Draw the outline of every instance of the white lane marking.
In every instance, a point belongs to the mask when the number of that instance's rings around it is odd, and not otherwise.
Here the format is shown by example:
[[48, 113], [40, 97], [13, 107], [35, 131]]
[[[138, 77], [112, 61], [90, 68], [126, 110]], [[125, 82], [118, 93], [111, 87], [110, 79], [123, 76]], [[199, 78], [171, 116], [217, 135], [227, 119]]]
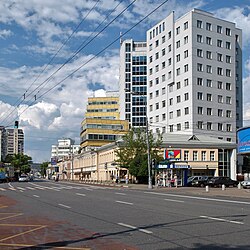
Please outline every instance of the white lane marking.
[[68, 206], [63, 204], [57, 204], [60, 206], [67, 208], [72, 208]]
[[93, 191], [94, 190], [86, 187], [83, 187], [84, 189], [89, 191]]
[[181, 200], [167, 199], [163, 199], [167, 201], [178, 202], [183, 203], [185, 202]]
[[144, 192], [144, 193], [160, 195], [165, 196], [178, 197], [192, 199], [203, 200], [212, 201], [221, 202], [230, 203], [243, 204], [250, 205], [250, 202], [239, 201], [235, 200], [227, 200], [221, 199], [209, 198], [201, 197], [180, 195], [171, 194], [167, 194], [152, 192]]
[[129, 228], [139, 230], [137, 231], [143, 232], [148, 234], [152, 234], [153, 232], [148, 230], [142, 229], [139, 228], [131, 225], [122, 223], [118, 223], [118, 225]]
[[41, 196], [35, 195], [32, 196], [39, 198]]
[[8, 189], [14, 191], [16, 190], [14, 187], [12, 187], [10, 188]]
[[120, 193], [116, 192], [115, 194], [120, 195], [127, 195], [124, 193]]
[[0, 188], [1, 191], [7, 191], [3, 188]]
[[19, 190], [21, 192], [25, 192], [23, 190]]
[[129, 205], [133, 205], [133, 203], [121, 201], [115, 201], [115, 202]]
[[26, 187], [26, 188], [31, 190], [35, 190], [35, 188], [31, 187]]
[[26, 189], [21, 187], [17, 187], [17, 189], [22, 190], [26, 190]]
[[86, 196], [86, 194], [78, 193], [75, 194], [81, 196]]
[[227, 222], [237, 224], [245, 224], [243, 222], [228, 220], [220, 218], [205, 216], [201, 216], [199, 217], [213, 220]]

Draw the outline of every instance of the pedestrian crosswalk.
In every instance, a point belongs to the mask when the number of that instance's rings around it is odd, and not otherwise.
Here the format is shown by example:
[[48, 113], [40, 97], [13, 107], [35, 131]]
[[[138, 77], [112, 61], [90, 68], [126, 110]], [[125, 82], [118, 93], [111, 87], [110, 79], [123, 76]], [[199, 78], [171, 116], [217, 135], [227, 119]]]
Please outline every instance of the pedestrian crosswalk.
[[47, 186], [39, 185], [32, 183], [30, 183], [31, 186], [25, 186], [21, 187], [17, 185], [6, 186], [4, 187], [0, 187], [0, 192], [11, 191], [18, 191], [22, 192], [27, 191], [42, 190], [46, 191], [45, 190], [49, 191], [49, 190], [53, 191], [70, 190], [85, 190], [92, 191], [96, 189], [106, 189], [103, 187], [91, 186], [77, 186], [65, 185], [51, 186]]

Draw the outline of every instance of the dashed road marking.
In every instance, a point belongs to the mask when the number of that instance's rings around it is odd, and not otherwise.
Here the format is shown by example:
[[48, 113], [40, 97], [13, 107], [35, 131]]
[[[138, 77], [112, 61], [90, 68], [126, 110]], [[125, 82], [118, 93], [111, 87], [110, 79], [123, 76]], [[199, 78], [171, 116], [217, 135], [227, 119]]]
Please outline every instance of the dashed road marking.
[[86, 196], [86, 194], [78, 193], [75, 194], [81, 196]]
[[115, 201], [116, 203], [120, 203], [129, 205], [133, 205], [133, 203], [122, 201]]
[[165, 199], [163, 200], [174, 202], [184, 203], [184, 201], [180, 200], [169, 199]]
[[62, 204], [58, 204], [58, 205], [63, 207], [71, 209], [70, 208], [72, 207]]
[[34, 197], [38, 198], [41, 197], [37, 195], [33, 195]]
[[148, 230], [142, 229], [128, 224], [122, 223], [117, 223], [118, 225], [129, 228], [134, 229], [147, 234], [152, 234], [153, 232]]
[[127, 195], [124, 193], [120, 193], [116, 192], [115, 194], [120, 195]]
[[239, 224], [243, 225], [244, 223], [243, 222], [228, 220], [224, 219], [215, 217], [204, 216], [200, 216], [200, 218], [203, 218], [213, 220], [225, 222], [237, 224]]

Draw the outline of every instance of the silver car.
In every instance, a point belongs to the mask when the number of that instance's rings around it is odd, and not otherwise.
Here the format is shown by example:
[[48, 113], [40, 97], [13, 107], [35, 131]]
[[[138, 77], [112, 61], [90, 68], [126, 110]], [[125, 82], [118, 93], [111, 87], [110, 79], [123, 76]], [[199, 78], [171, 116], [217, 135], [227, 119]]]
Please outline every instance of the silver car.
[[30, 178], [26, 175], [22, 174], [22, 176], [21, 174], [18, 180], [20, 182], [27, 182], [29, 179]]
[[250, 180], [246, 180], [241, 182], [242, 187], [246, 189], [246, 188], [250, 188]]

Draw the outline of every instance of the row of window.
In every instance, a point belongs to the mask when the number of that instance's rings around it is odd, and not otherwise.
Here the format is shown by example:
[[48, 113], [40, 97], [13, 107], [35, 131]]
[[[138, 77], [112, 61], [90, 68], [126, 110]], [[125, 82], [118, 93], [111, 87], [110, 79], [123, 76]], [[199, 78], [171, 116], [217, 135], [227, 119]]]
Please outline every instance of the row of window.
[[107, 105], [118, 104], [118, 101], [92, 101], [88, 102], [88, 105]]
[[[217, 75], [223, 76], [224, 75], [228, 77], [231, 77], [232, 75], [232, 70], [230, 69], [224, 69], [221, 67], [217, 67]], [[197, 63], [197, 71], [199, 72], [203, 72], [204, 70], [204, 65], [201, 63]], [[212, 65], [206, 65], [205, 70], [206, 68], [206, 73], [208, 73], [212, 74], [213, 70], [212, 69]], [[177, 75], [177, 71], [176, 69], [176, 73]]]
[[107, 109], [103, 108], [101, 109], [87, 109], [87, 112], [116, 112], [119, 110], [117, 109]]
[[[206, 29], [206, 30], [211, 31], [213, 31], [214, 28], [212, 24], [208, 22], [207, 22], [204, 24], [202, 20], [197, 20], [197, 28], [201, 28], [202, 30], [203, 26], [204, 25]], [[225, 33], [227, 36], [231, 36], [231, 29], [229, 28], [224, 28], [220, 25], [215, 25], [216, 29], [215, 29], [217, 33], [222, 34], [225, 32]]]
[[[224, 42], [224, 43], [223, 45], [223, 41], [219, 39], [217, 39], [217, 44], [216, 42], [217, 47], [223, 48], [224, 45], [225, 47], [225, 48], [230, 50], [231, 48], [231, 42], [228, 41]], [[197, 42], [200, 43], [204, 43], [204, 39], [203, 35], [197, 34]], [[213, 45], [212, 38], [210, 37], [206, 37], [205, 41], [207, 45]]]
[[[215, 151], [208, 151], [210, 152], [204, 151], [199, 152], [197, 151], [193, 151], [192, 154], [192, 160], [190, 157], [190, 152], [186, 150], [183, 153], [183, 160], [186, 161], [192, 161], [190, 160], [197, 161], [215, 161]], [[207, 157], [209, 153], [209, 160]], [[201, 153], [201, 155], [198, 154]]]
[[[226, 96], [225, 99], [225, 103], [228, 104], [232, 104], [232, 97], [230, 96]], [[199, 100], [203, 100], [204, 98], [204, 94], [201, 92], [197, 92], [197, 99]], [[206, 100], [210, 102], [212, 102], [213, 101], [212, 94], [208, 93], [206, 95]], [[217, 101], [218, 103], [222, 103], [224, 102], [223, 98], [224, 99], [222, 95], [217, 95]]]
[[[199, 107], [198, 105], [197, 110], [198, 115], [204, 115], [204, 112], [205, 108], [204, 108], [200, 106]], [[206, 108], [206, 114], [206, 115], [211, 116], [212, 116], [215, 110], [214, 108], [214, 110], [211, 108]], [[225, 113], [227, 118], [231, 118], [232, 116], [232, 111], [230, 110], [226, 110]], [[217, 113], [218, 117], [223, 117], [223, 110], [221, 109], [217, 109]]]
[[[217, 52], [216, 54], [217, 56], [217, 61], [221, 62], [225, 61], [227, 63], [231, 63], [232, 57], [229, 55], [224, 55], [220, 53]], [[213, 58], [213, 52], [211, 51], [206, 51], [205, 56], [206, 54], [206, 58], [212, 60]], [[197, 57], [203, 58], [204, 57], [204, 53], [202, 49], [197, 49]]]

